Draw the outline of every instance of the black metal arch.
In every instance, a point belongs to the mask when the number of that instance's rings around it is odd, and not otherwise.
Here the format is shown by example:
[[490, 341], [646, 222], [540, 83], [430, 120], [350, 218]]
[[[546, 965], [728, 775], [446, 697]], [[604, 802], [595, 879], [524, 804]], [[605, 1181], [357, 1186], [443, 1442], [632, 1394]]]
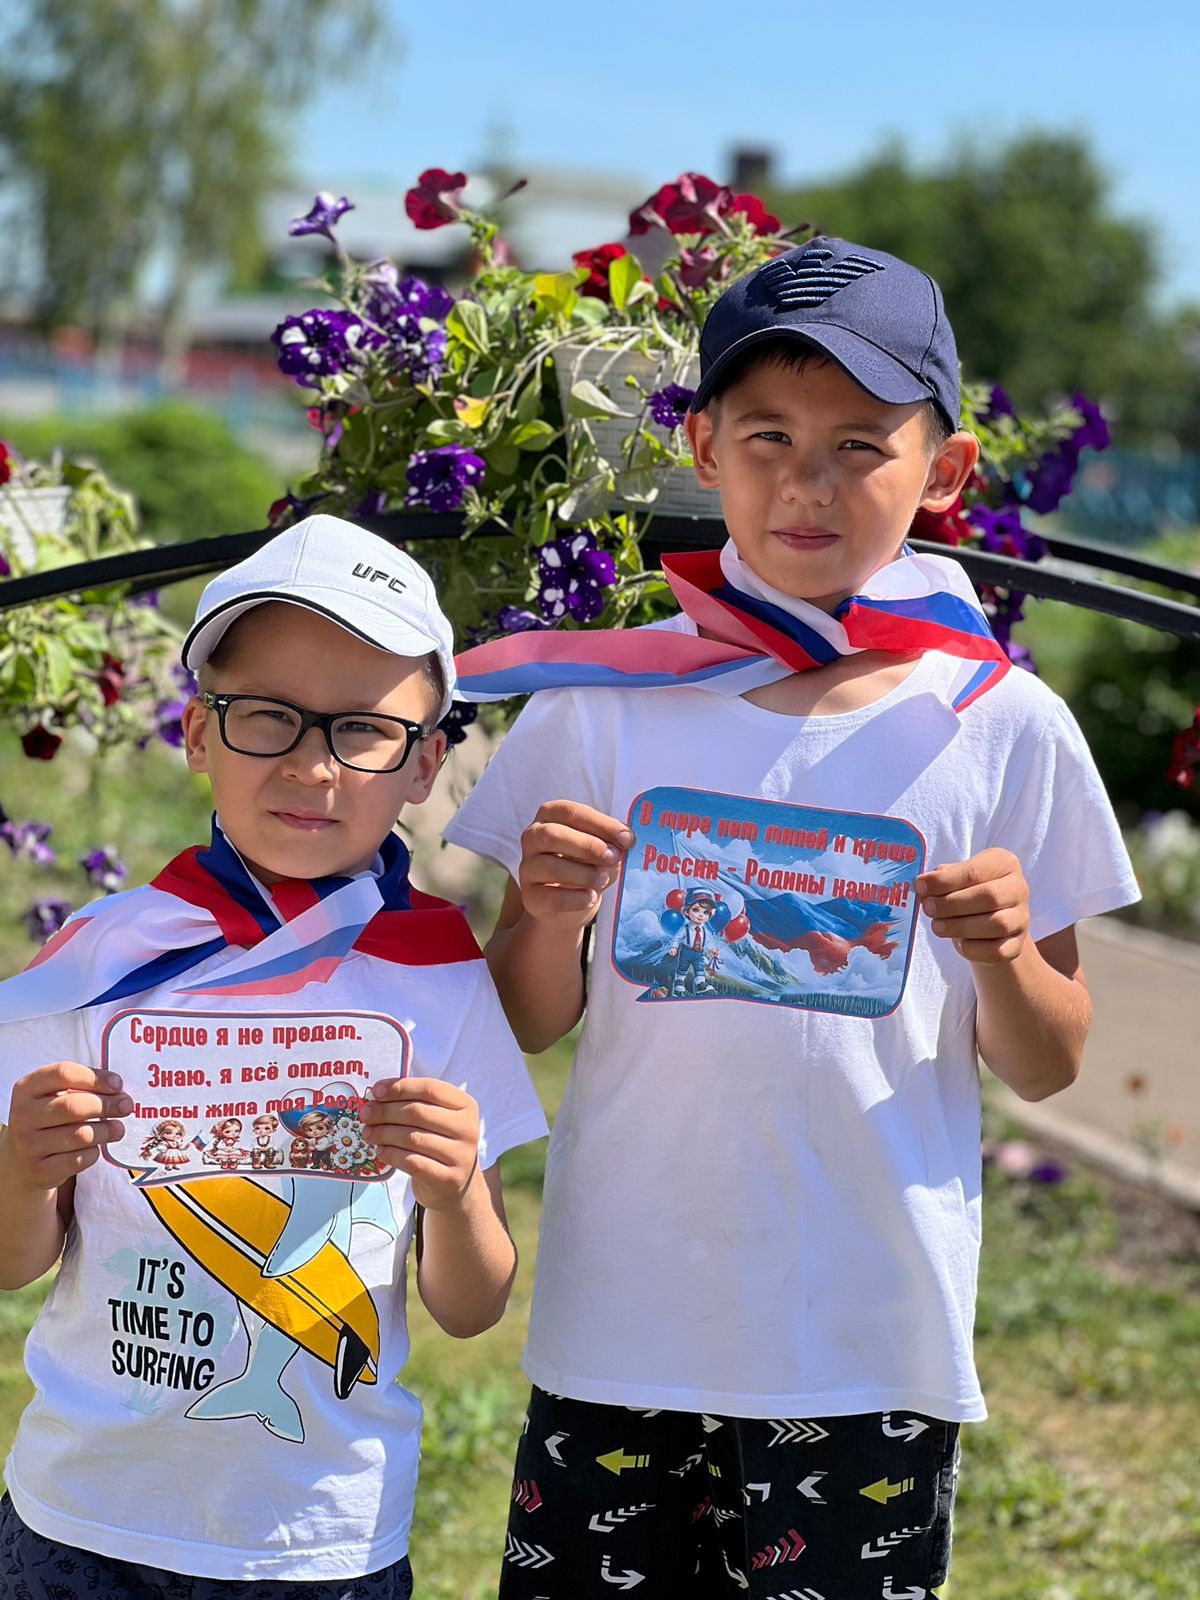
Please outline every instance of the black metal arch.
[[[1036, 597], [1053, 599], [1133, 621], [1184, 638], [1200, 640], [1200, 575], [1148, 562], [1125, 551], [1101, 545], [1055, 537], [1046, 540], [1051, 561], [1034, 564], [974, 549], [913, 540], [914, 548], [958, 560], [972, 580]], [[276, 530], [261, 529], [141, 549], [0, 582], [0, 613], [40, 601], [127, 584], [138, 592], [213, 573], [248, 556], [271, 538]], [[363, 525], [395, 544], [461, 538], [464, 526], [459, 513], [401, 512], [361, 519]], [[715, 546], [724, 540], [724, 528], [719, 519], [656, 516], [641, 541], [647, 558], [655, 561], [665, 550]], [[1195, 598], [1187, 603], [1091, 577], [1087, 569], [1130, 577]], [[504, 527], [486, 524], [474, 537], [508, 537]]]

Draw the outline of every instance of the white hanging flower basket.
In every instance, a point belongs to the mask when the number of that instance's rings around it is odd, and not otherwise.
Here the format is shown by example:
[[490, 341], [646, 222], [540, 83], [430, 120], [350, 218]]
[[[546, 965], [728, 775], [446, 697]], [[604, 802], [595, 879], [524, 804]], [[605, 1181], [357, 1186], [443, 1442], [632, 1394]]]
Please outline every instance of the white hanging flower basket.
[[[586, 423], [568, 417], [568, 428], [589, 427], [599, 453], [618, 474], [624, 464], [626, 439], [642, 413], [645, 395], [675, 384], [694, 390], [699, 382], [699, 359], [683, 351], [665, 351], [659, 356], [650, 356], [636, 349], [567, 343], [555, 349], [555, 364], [563, 415], [567, 417], [571, 390], [582, 381], [596, 385], [624, 414], [619, 416], [588, 418]], [[652, 503], [656, 512], [669, 515], [711, 517], [720, 512], [716, 492], [700, 488], [691, 465], [665, 468], [655, 474], [658, 495], [617, 495], [612, 505]], [[656, 425], [647, 417], [642, 424], [654, 429]]]
[[31, 572], [37, 565], [37, 540], [61, 534], [66, 524], [68, 507], [73, 491], [70, 487], [55, 486], [34, 488], [15, 483], [0, 485], [0, 549], [11, 555], [10, 565], [17, 571]]

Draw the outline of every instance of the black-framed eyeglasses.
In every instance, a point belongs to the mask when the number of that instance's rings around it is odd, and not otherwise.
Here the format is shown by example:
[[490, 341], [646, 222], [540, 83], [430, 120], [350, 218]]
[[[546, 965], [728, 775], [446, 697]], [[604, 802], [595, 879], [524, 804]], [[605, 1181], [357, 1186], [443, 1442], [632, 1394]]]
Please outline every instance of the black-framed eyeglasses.
[[205, 692], [200, 697], [203, 705], [218, 712], [220, 734], [225, 745], [236, 753], [272, 759], [294, 751], [312, 727], [320, 728], [332, 758], [341, 765], [354, 770], [376, 773], [394, 772], [403, 767], [414, 745], [432, 734], [435, 724], [414, 722], [406, 718], [365, 711], [316, 712], [279, 699], [243, 694], [216, 694]]

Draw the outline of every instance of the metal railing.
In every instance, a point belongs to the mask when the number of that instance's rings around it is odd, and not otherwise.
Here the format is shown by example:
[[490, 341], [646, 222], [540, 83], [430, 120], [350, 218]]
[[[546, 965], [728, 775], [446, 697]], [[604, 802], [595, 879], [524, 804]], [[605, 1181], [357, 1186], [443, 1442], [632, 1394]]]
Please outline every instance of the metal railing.
[[[1073, 605], [1123, 618], [1184, 638], [1200, 639], [1200, 574], [1152, 563], [1115, 547], [1056, 537], [1046, 539], [1051, 560], [1035, 564], [975, 549], [914, 540], [912, 548], [957, 559], [974, 582]], [[0, 612], [41, 601], [128, 585], [137, 593], [216, 572], [248, 556], [274, 536], [275, 529], [261, 529], [140, 549], [0, 582]], [[395, 544], [462, 539], [462, 518], [458, 513], [401, 512], [361, 519], [361, 524]], [[718, 546], [726, 537], [721, 520], [659, 516], [649, 524], [641, 545], [646, 556], [654, 561], [666, 550]], [[1117, 574], [1191, 597], [1187, 602], [1149, 593], [1097, 577], [1096, 573]], [[472, 537], [508, 537], [505, 528], [487, 524]]]

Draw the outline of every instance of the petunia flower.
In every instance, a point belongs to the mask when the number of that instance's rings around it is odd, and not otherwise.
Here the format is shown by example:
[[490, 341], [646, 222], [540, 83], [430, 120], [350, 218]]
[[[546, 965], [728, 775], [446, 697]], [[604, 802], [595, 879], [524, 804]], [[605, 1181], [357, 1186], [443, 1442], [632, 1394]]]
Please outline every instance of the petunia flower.
[[22, 920], [31, 938], [42, 944], [59, 931], [74, 909], [70, 904], [60, 898], [52, 896], [37, 900], [28, 908]]
[[50, 865], [56, 859], [54, 851], [46, 842], [52, 831], [52, 824], [35, 821], [14, 822], [6, 818], [0, 825], [0, 837], [7, 846], [15, 859], [24, 858], [39, 866]]
[[467, 182], [466, 174], [461, 172], [450, 173], [443, 169], [431, 168], [421, 173], [417, 184], [406, 193], [405, 210], [413, 225], [420, 230], [431, 230], [455, 221], [459, 214], [459, 200]]
[[453, 747], [466, 739], [468, 727], [476, 721], [480, 710], [477, 704], [457, 701], [452, 704], [438, 725], [446, 735], [448, 746]]
[[503, 632], [512, 633], [541, 630], [548, 628], [552, 625], [528, 609], [509, 605], [501, 606], [496, 615], [496, 622]]
[[1029, 492], [1026, 503], [1031, 510], [1040, 514], [1052, 513], [1070, 492], [1078, 463], [1078, 452], [1073, 449], [1070, 441], [1064, 441], [1039, 459], [1029, 474]]
[[987, 424], [994, 424], [999, 418], [1007, 416], [1015, 419], [1016, 413], [1012, 403], [1005, 390], [999, 385], [993, 385], [990, 390], [988, 403], [981, 415], [981, 420]]
[[128, 872], [126, 866], [117, 853], [115, 847], [95, 848], [79, 859], [93, 887], [101, 888], [107, 893], [115, 893]]
[[111, 654], [106, 654], [103, 659], [101, 671], [93, 677], [100, 690], [102, 701], [106, 707], [114, 705], [120, 700], [126, 675], [124, 664], [120, 659]]
[[965, 520], [963, 498], [961, 492], [949, 509], [941, 513], [922, 508], [917, 510], [909, 531], [912, 537], [943, 543], [955, 547], [974, 537], [974, 528]]
[[305, 216], [296, 218], [290, 222], [288, 231], [291, 237], [319, 233], [333, 241], [333, 229], [342, 216], [355, 205], [345, 197], [335, 198], [329, 191], [321, 191], [316, 196], [310, 210]]
[[581, 295], [599, 299], [607, 303], [611, 302], [609, 278], [609, 267], [611, 262], [629, 255], [627, 249], [619, 243], [609, 242], [588, 250], [575, 252], [572, 258], [576, 266], [587, 268], [589, 276], [577, 287]]
[[1015, 559], [1030, 561], [1041, 561], [1047, 553], [1046, 543], [1040, 536], [1031, 533], [1022, 526], [1019, 511], [1013, 507], [994, 510], [978, 504], [966, 512], [967, 520], [981, 532], [980, 546], [983, 550]]
[[602, 614], [606, 602], [604, 590], [616, 582], [615, 560], [611, 554], [597, 547], [595, 537], [589, 530], [583, 530], [547, 542], [539, 550], [539, 570], [541, 581], [538, 599], [543, 615], [554, 622], [569, 616], [579, 623], [593, 621]]
[[1171, 761], [1166, 775], [1167, 781], [1189, 790], [1194, 782], [1196, 772], [1200, 765], [1200, 708], [1198, 708], [1191, 728], [1180, 731], [1174, 742]]
[[650, 394], [647, 403], [648, 409], [654, 422], [663, 429], [672, 430], [683, 425], [695, 394], [694, 390], [678, 384], [670, 384]]
[[701, 288], [715, 277], [724, 276], [728, 269], [728, 260], [713, 245], [680, 249], [677, 276], [684, 286], [692, 289]]
[[8, 482], [12, 476], [12, 457], [10, 448], [4, 441], [0, 440], [0, 486]]
[[343, 311], [315, 308], [296, 316], [290, 316], [277, 326], [270, 338], [280, 352], [278, 363], [282, 371], [303, 386], [316, 387], [322, 377], [337, 375], [357, 363], [357, 352], [365, 327], [358, 317]]
[[460, 508], [468, 489], [483, 481], [486, 470], [485, 463], [478, 455], [462, 446], [447, 445], [428, 450], [414, 452], [410, 458], [406, 476], [409, 485], [404, 502], [406, 506], [422, 506], [437, 511], [451, 511]]
[[752, 225], [756, 234], [761, 236], [779, 232], [781, 225], [780, 219], [767, 211], [758, 197], [748, 194], [732, 195], [727, 214], [744, 214]]
[[695, 234], [706, 235], [718, 230], [718, 218], [730, 209], [733, 197], [728, 187], [720, 185], [702, 174], [688, 172], [683, 174], [672, 184], [665, 184], [629, 215], [629, 232], [635, 236], [647, 233], [655, 227], [661, 227], [674, 234]]
[[364, 306], [366, 317], [386, 335], [388, 326], [395, 318], [404, 316], [444, 322], [455, 302], [450, 292], [440, 285], [430, 283], [413, 275], [401, 276], [392, 261], [383, 260], [373, 264], [362, 278], [369, 291]]
[[21, 742], [24, 753], [28, 758], [47, 761], [52, 760], [62, 742], [62, 737], [51, 732], [40, 722], [22, 736]]

